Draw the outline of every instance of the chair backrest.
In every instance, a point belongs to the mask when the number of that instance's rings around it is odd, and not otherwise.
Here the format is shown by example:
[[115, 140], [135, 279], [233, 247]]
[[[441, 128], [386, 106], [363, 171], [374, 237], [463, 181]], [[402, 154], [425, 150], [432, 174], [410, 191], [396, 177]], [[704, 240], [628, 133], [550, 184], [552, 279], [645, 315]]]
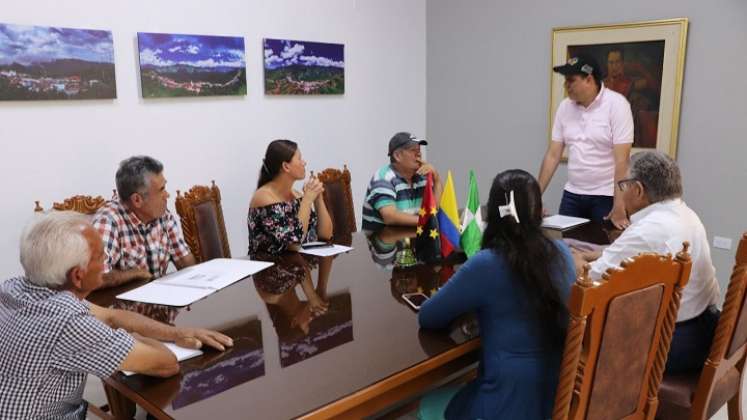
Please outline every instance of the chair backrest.
[[[693, 395], [692, 408], [692, 413], [708, 413], [715, 412], [724, 401], [719, 402], [718, 406], [710, 407], [713, 394], [718, 388], [719, 394], [730, 395], [738, 395], [738, 390], [741, 386], [744, 373], [744, 365], [747, 358], [747, 306], [745, 301], [747, 286], [747, 231], [742, 237], [736, 252], [735, 265], [732, 272], [721, 314], [715, 332], [709, 355], [699, 378], [697, 387]], [[726, 378], [727, 374], [733, 374], [733, 367], [739, 372], [738, 379]]]
[[351, 175], [345, 164], [342, 171], [332, 168], [328, 168], [318, 174], [318, 179], [324, 184], [325, 190], [323, 194], [324, 201], [332, 219], [333, 227], [333, 235], [335, 238], [344, 237], [357, 230], [355, 216], [351, 186]]
[[589, 264], [584, 269], [584, 273], [572, 287], [569, 302], [570, 319], [561, 366], [553, 415], [553, 419], [590, 419], [653, 418], [658, 404], [657, 395], [669, 349], [682, 291], [689, 278], [691, 263], [687, 249], [689, 245], [684, 242], [683, 249], [675, 258], [648, 253], [623, 261], [620, 268], [606, 270], [600, 282], [593, 282], [588, 276]]
[[[88, 215], [93, 215], [108, 201], [101, 196], [76, 195], [66, 199], [62, 202], [54, 202], [52, 206], [52, 210], [59, 211], [74, 211]], [[39, 201], [35, 201], [34, 212], [43, 212], [44, 210]], [[116, 196], [116, 190], [114, 190], [113, 196]]]
[[175, 202], [176, 211], [180, 217], [184, 238], [197, 262], [204, 262], [216, 258], [231, 258], [221, 203], [220, 191], [213, 180], [211, 186], [195, 186], [183, 195], [178, 190]]
[[[746, 342], [747, 344], [747, 309], [745, 303], [745, 289], [747, 285], [747, 233], [744, 233], [740, 241], [735, 258], [735, 265], [730, 280], [720, 321], [725, 325], [724, 330], [731, 332], [728, 335], [730, 344], [725, 355], [726, 358], [732, 358], [740, 349], [743, 354]], [[716, 329], [713, 347], [721, 353], [718, 347], [722, 344], [718, 341], [720, 325]]]

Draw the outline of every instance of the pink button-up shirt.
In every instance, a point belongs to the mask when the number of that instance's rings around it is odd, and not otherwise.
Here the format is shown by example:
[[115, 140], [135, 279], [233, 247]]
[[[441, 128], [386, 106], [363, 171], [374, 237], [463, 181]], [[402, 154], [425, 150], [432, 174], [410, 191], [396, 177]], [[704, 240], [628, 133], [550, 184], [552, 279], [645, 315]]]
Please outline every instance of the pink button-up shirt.
[[564, 189], [575, 194], [614, 196], [614, 145], [632, 143], [634, 135], [631, 107], [626, 98], [602, 85], [599, 94], [587, 108], [567, 98], [561, 102], [556, 113], [552, 131], [552, 141], [564, 143], [568, 148], [568, 180]]

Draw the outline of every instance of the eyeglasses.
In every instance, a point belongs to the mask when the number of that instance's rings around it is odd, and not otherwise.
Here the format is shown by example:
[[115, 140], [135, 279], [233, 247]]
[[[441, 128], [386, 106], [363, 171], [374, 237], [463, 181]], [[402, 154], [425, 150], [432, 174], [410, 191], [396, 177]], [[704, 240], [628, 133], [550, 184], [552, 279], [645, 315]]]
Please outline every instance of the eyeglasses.
[[637, 179], [636, 179], [632, 177], [630, 178], [628, 178], [620, 180], [617, 183], [618, 188], [622, 191], [623, 191], [627, 188], [625, 186], [630, 183], [633, 182], [637, 182]]

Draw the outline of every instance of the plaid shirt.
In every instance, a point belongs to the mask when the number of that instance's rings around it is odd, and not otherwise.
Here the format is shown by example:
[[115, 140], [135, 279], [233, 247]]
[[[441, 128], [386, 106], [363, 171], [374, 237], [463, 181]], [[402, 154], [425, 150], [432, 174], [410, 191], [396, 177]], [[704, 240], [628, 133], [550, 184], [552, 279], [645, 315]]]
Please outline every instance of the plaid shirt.
[[110, 376], [117, 370], [134, 345], [134, 338], [122, 329], [114, 330], [95, 318], [91, 313], [87, 302], [80, 300], [68, 291], [58, 291], [32, 284], [24, 277], [16, 277], [0, 284], [0, 419], [85, 419], [87, 407], [82, 399], [87, 373], [103, 378]]
[[170, 260], [178, 260], [192, 253], [183, 238], [180, 227], [173, 215], [167, 210], [163, 216], [147, 224], [140, 221], [137, 216], [118, 201], [114, 200], [109, 202], [97, 211], [93, 220], [93, 227], [99, 231], [103, 239], [107, 257], [105, 271], [109, 272], [113, 269], [124, 271], [135, 269], [147, 269], [155, 278], [166, 274]]

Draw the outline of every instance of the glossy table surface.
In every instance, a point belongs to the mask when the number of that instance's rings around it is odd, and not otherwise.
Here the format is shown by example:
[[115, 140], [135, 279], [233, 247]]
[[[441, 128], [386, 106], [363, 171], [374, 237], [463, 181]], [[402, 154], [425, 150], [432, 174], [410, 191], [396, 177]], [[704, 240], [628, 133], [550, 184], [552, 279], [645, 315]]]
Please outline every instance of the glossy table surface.
[[[275, 266], [234, 284], [184, 308], [178, 308], [121, 301], [112, 297], [138, 284], [93, 293], [89, 298], [94, 303], [137, 311], [158, 320], [181, 326], [197, 326], [220, 330], [234, 337], [235, 348], [223, 353], [208, 349], [203, 356], [181, 363], [182, 373], [166, 380], [138, 375], [127, 377], [117, 373], [109, 380], [127, 388], [160, 409], [169, 416], [180, 419], [239, 418], [283, 419], [298, 416], [355, 392], [465, 342], [470, 331], [455, 327], [452, 331], [419, 333], [417, 314], [399, 298], [401, 293], [422, 290], [429, 294], [451, 275], [453, 265], [419, 265], [407, 268], [388, 268], [369, 251], [369, 242], [364, 234], [352, 234], [353, 251], [330, 258], [307, 257], [293, 253], [275, 260]], [[305, 288], [310, 289], [330, 305], [324, 314], [311, 308]]]
[[[413, 236], [412, 229], [390, 229], [368, 237], [358, 232], [346, 240], [355, 250], [334, 257], [320, 258], [291, 253], [275, 259], [273, 267], [236, 283], [184, 308], [135, 303], [118, 300], [113, 297], [140, 284], [133, 284], [94, 293], [88, 298], [97, 304], [134, 310], [155, 319], [181, 326], [196, 326], [220, 330], [234, 338], [235, 347], [223, 353], [208, 349], [203, 356], [181, 362], [181, 374], [168, 379], [116, 374], [106, 381], [140, 404], [147, 402], [149, 411], [179, 419], [236, 418], [284, 419], [300, 416], [357, 392], [471, 342], [477, 334], [475, 323], [468, 320], [457, 321], [449, 331], [419, 331], [416, 314], [401, 298], [402, 293], [420, 291], [430, 294], [447, 280], [460, 263], [459, 255], [445, 263], [401, 267], [403, 251], [407, 246], [401, 239]], [[576, 238], [600, 244], [610, 243], [610, 232], [590, 224], [565, 232], [550, 232], [550, 236]], [[329, 304], [326, 311], [313, 304], [317, 297]]]

